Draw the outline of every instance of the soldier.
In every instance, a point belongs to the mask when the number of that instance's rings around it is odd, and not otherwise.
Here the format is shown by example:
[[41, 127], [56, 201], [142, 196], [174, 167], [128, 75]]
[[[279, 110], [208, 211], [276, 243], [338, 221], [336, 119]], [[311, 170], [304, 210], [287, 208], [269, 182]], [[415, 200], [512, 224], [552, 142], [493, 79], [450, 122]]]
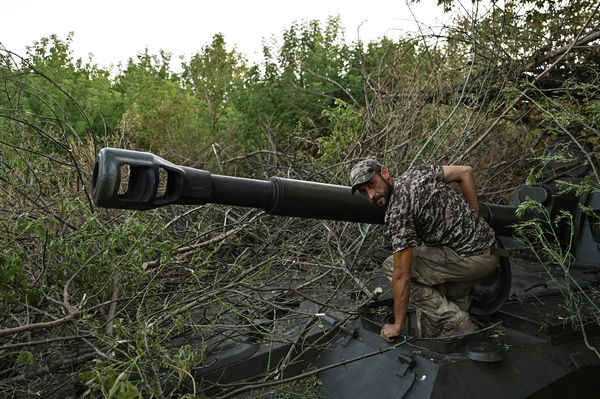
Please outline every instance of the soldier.
[[[395, 180], [387, 169], [374, 159], [359, 161], [351, 170], [350, 179], [353, 193], [357, 190], [370, 201], [385, 209], [385, 235], [390, 241], [394, 254], [384, 261], [383, 268], [387, 277], [391, 280], [394, 298], [394, 324], [384, 324], [380, 336], [390, 342], [403, 331], [409, 298], [416, 308], [417, 326], [420, 337], [447, 337], [475, 332], [479, 328], [469, 317], [470, 294], [477, 280], [494, 271], [499, 266], [499, 259], [493, 248], [496, 244], [495, 232], [479, 215], [475, 180], [471, 166], [427, 166], [411, 168]], [[447, 184], [457, 182], [463, 197]]]

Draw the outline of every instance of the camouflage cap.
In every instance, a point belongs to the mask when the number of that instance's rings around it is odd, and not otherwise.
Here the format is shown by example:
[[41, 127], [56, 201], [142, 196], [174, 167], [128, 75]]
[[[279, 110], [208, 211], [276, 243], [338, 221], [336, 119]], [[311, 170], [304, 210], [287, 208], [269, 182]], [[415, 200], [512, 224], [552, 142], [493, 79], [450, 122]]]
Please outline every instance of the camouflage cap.
[[352, 169], [350, 173], [350, 183], [352, 187], [352, 193], [354, 194], [358, 186], [369, 181], [374, 175], [376, 173], [380, 171], [382, 166], [378, 161], [371, 159], [366, 159], [358, 162]]

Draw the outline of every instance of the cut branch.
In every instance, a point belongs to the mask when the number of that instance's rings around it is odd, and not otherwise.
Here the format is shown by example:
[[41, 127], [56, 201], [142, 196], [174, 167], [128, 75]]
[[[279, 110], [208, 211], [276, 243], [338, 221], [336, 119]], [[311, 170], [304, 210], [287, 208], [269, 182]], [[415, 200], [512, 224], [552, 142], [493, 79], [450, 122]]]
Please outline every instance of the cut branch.
[[600, 39], [600, 31], [595, 31], [590, 33], [581, 39], [576, 41], [571, 44], [563, 46], [555, 50], [538, 57], [529, 63], [524, 67], [524, 71], [528, 71], [538, 66], [567, 52], [573, 47], [577, 47], [584, 46], [593, 41]]

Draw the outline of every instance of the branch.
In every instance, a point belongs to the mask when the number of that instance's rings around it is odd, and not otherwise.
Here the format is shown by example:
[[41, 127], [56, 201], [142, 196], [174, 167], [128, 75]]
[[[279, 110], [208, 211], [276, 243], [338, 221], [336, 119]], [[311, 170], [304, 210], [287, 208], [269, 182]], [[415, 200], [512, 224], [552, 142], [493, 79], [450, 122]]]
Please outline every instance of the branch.
[[51, 328], [56, 327], [65, 323], [69, 321], [79, 314], [79, 310], [77, 313], [71, 313], [64, 317], [53, 321], [47, 322], [28, 324], [22, 326], [0, 330], [0, 336], [3, 336], [15, 334], [23, 332], [47, 328]]
[[91, 334], [86, 334], [84, 335], [79, 335], [62, 337], [52, 338], [41, 340], [22, 342], [4, 345], [0, 346], [0, 350], [12, 349], [16, 348], [33, 346], [40, 345], [47, 345], [50, 343], [55, 342], [72, 340], [86, 338], [91, 338], [94, 336]]
[[30, 381], [34, 378], [49, 374], [54, 370], [68, 365], [73, 366], [84, 363], [93, 359], [97, 356], [93, 353], [87, 353], [78, 357], [70, 359], [69, 358], [65, 359], [64, 358], [57, 361], [53, 361], [49, 366], [43, 367], [38, 368], [37, 370], [2, 380], [0, 380], [0, 386], [5, 386], [21, 382]]
[[113, 276], [113, 289], [110, 307], [109, 308], [109, 312], [107, 317], [108, 321], [107, 325], [105, 330], [107, 335], [112, 335], [114, 323], [113, 322], [116, 310], [117, 303], [118, 299], [118, 286], [120, 274], [118, 270], [116, 270]]
[[67, 310], [68, 314], [64, 317], [48, 322], [34, 323], [6, 329], [0, 330], [0, 336], [10, 335], [28, 331], [36, 330], [46, 328], [52, 328], [63, 324], [73, 319], [81, 313], [80, 309], [71, 305], [69, 299], [68, 289], [70, 284], [73, 280], [89, 263], [92, 260], [104, 250], [102, 249], [90, 257], [68, 280], [63, 289], [63, 301], [59, 303]]
[[[178, 257], [185, 257], [192, 251], [199, 248], [205, 247], [223, 240], [237, 233], [245, 228], [256, 219], [261, 216], [266, 212], [260, 211], [249, 220], [247, 222], [243, 222], [240, 226], [236, 227], [206, 241], [196, 244], [178, 248], [176, 251]], [[159, 260], [154, 260], [145, 263], [145, 267], [155, 267], [159, 265]]]
[[[508, 114], [525, 96], [529, 92], [530, 88], [528, 87], [508, 106], [504, 110], [501, 114], [479, 138], [454, 161], [454, 163], [459, 164], [469, 152], [479, 145], [493, 130]], [[594, 15], [597, 13], [600, 3], [599, 3], [594, 10], [585, 25], [577, 35], [575, 39], [561, 54], [558, 59], [554, 62], [534, 79], [531, 83], [532, 87], [537, 82], [558, 64], [573, 48], [576, 44], [580, 42], [579, 37], [583, 31], [589, 24]], [[591, 35], [587, 35], [584, 39], [588, 38]]]
[[[221, 288], [216, 289], [203, 296], [192, 301], [170, 312], [159, 317], [155, 320], [147, 324], [147, 328], [150, 329], [160, 324], [171, 317], [184, 312], [189, 311], [203, 303], [203, 302], [213, 298], [219, 293], [225, 291], [238, 284], [239, 281], [242, 281], [249, 275], [259, 268], [272, 261], [277, 256], [273, 256], [265, 260], [250, 268], [238, 276], [236, 281], [234, 281]], [[217, 286], [219, 282], [215, 282], [215, 286]]]
[[576, 41], [572, 44], [563, 46], [555, 50], [535, 59], [529, 63], [524, 67], [523, 72], [528, 71], [540, 65], [549, 60], [559, 56], [567, 52], [573, 47], [578, 47], [583, 46], [595, 40], [600, 39], [600, 31], [592, 32], [581, 39]]
[[283, 157], [292, 157], [288, 154], [276, 151], [268, 150], [258, 150], [242, 155], [233, 157], [223, 161], [223, 163], [227, 163], [244, 159], [259, 154], [266, 154], [275, 155]]

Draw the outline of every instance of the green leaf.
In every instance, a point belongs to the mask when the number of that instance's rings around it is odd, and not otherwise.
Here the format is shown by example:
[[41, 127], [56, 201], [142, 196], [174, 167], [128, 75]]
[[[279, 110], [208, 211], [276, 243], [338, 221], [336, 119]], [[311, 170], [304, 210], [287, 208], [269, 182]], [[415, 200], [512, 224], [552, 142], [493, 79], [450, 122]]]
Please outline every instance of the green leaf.
[[17, 358], [17, 363], [27, 365], [34, 366], [38, 363], [37, 362], [32, 352], [28, 351], [20, 351], [19, 354]]
[[119, 374], [119, 375], [114, 382], [111, 388], [110, 389], [108, 397], [109, 399], [115, 396], [119, 390], [120, 388], [121, 383], [120, 383], [122, 379], [124, 379], [127, 375], [125, 371], [124, 371]]
[[97, 375], [95, 372], [91, 371], [84, 371], [79, 374], [79, 378], [84, 381], [86, 382], [94, 379]]

